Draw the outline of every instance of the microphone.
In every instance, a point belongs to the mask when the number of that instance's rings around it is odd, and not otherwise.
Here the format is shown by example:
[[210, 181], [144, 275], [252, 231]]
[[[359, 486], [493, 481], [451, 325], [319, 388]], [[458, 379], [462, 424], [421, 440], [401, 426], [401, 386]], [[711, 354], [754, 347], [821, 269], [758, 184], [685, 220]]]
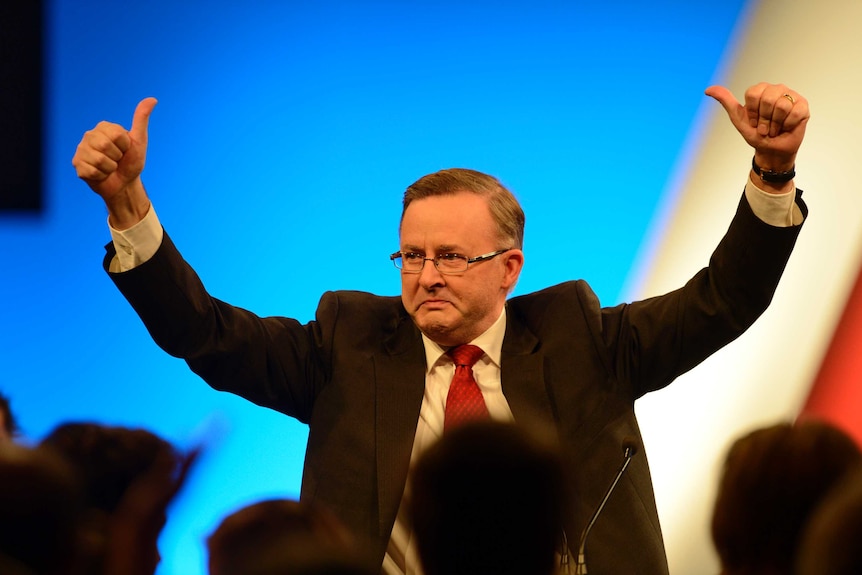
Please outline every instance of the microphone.
[[628, 436], [623, 439], [622, 444], [624, 459], [622, 464], [618, 472], [606, 492], [601, 502], [591, 517], [589, 522], [583, 531], [580, 538], [577, 563], [576, 568], [576, 575], [587, 575], [587, 568], [585, 560], [585, 544], [590, 531], [627, 468], [638, 449], [636, 441], [633, 437]]

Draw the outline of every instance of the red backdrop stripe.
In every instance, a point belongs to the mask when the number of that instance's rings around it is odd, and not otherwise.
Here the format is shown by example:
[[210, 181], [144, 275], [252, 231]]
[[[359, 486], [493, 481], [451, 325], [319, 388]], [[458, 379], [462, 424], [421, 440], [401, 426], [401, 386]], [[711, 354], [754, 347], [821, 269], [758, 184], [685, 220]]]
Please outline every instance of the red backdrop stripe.
[[800, 418], [820, 418], [833, 422], [849, 433], [862, 445], [862, 269], [860, 269], [842, 315], [839, 321], [801, 414]]

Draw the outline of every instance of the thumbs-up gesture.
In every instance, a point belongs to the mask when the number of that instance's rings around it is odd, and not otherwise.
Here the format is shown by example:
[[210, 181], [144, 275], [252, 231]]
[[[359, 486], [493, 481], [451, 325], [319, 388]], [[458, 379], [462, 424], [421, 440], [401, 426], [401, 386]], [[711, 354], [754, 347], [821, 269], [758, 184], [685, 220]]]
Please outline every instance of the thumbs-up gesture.
[[108, 209], [111, 226], [119, 229], [127, 229], [142, 219], [149, 209], [149, 201], [140, 177], [145, 164], [147, 147], [149, 117], [157, 102], [155, 98], [145, 98], [136, 106], [130, 131], [117, 124], [103, 121], [85, 133], [77, 148], [72, 161], [78, 176], [103, 199]]
[[740, 103], [727, 88], [720, 86], [710, 86], [705, 93], [719, 102], [725, 110], [732, 123], [745, 140], [754, 150], [754, 161], [761, 169], [776, 172], [793, 171], [798, 150], [802, 143], [810, 115], [808, 101], [797, 92], [782, 84], [759, 83], [751, 87], [745, 92], [744, 103]]

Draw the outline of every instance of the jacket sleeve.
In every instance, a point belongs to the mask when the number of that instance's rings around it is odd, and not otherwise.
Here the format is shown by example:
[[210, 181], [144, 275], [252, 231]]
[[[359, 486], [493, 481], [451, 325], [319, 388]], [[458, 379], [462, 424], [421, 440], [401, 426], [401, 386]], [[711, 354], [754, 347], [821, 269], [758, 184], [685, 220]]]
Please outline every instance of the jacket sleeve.
[[[282, 317], [260, 317], [249, 311], [226, 303], [210, 296], [200, 279], [176, 248], [166, 233], [160, 248], [150, 260], [129, 271], [109, 274], [112, 280], [140, 317], [156, 344], [169, 354], [182, 359], [213, 388], [237, 394], [259, 405], [276, 410], [308, 423], [315, 397], [328, 379], [328, 343], [325, 329], [316, 320], [304, 325], [293, 319]], [[104, 262], [105, 270], [113, 255], [113, 244], [108, 244]]]
[[[746, 331], [770, 304], [802, 226], [776, 227], [768, 225], [754, 215], [744, 195], [727, 232], [711, 256], [708, 267], [701, 270], [681, 288], [667, 294], [637, 302], [602, 309], [602, 336], [610, 355], [610, 361], [618, 378], [631, 384], [636, 397], [664, 386]], [[797, 194], [797, 203], [806, 217], [807, 211], [799, 190]]]

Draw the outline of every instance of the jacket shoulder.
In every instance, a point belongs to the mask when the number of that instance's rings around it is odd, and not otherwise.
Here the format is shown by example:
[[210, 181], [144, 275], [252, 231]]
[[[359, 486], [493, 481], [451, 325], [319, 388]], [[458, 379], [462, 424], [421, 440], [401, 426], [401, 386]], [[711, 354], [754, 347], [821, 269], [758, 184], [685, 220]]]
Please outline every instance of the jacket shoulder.
[[558, 305], [570, 306], [575, 303], [582, 308], [598, 311], [600, 307], [599, 299], [585, 280], [579, 279], [554, 285], [535, 292], [514, 297], [507, 302], [508, 309], [529, 314], [534, 311], [538, 311], [542, 313], [547, 313], [548, 307]]

